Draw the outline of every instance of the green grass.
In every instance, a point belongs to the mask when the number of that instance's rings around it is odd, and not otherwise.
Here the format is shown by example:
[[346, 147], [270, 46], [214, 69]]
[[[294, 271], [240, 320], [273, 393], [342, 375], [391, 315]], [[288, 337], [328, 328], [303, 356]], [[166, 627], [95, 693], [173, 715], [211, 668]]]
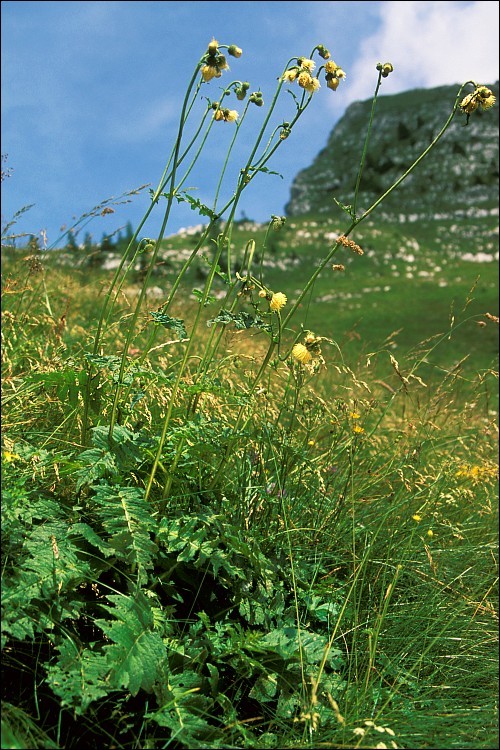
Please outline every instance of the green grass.
[[[157, 508], [165, 481], [171, 481], [168, 505], [148, 521], [139, 490], [147, 473], [171, 387], [170, 372], [176, 358], [159, 348], [135, 378], [136, 405], [128, 412], [118, 454], [94, 435], [94, 449], [79, 446], [85, 365], [83, 360], [108, 272], [69, 269], [56, 254], [44, 261], [45, 271], [27, 274], [22, 250], [10, 255], [4, 262], [4, 573], [5, 683], [19, 687], [6, 693], [5, 747], [70, 747], [99, 742], [120, 747], [374, 747], [380, 741], [400, 747], [495, 748], [496, 600], [495, 420], [494, 325], [483, 313], [495, 311], [496, 289], [491, 268], [453, 258], [432, 279], [418, 274], [438, 263], [430, 240], [412, 262], [413, 280], [404, 275], [408, 260], [380, 261], [377, 248], [395, 249], [415, 239], [392, 226], [356, 239], [370, 251], [347, 260], [345, 274], [324, 271], [299, 316], [304, 326], [339, 343], [322, 347], [327, 368], [303, 383], [281, 364], [253, 397], [252, 416], [235, 440], [227, 430], [258, 362], [262, 334], [225, 333], [229, 358], [219, 363], [201, 393], [197, 415], [169, 433], [150, 503]], [[267, 286], [292, 297], [305, 270], [324, 252], [320, 237], [299, 237], [316, 228], [307, 220], [295, 221], [296, 226], [280, 237], [265, 273]], [[148, 662], [148, 650], [136, 649], [134, 673], [108, 671], [123, 659], [118, 632], [150, 641], [148, 649], [166, 649], [167, 660]], [[126, 485], [137, 543], [130, 549], [121, 529], [115, 493]], [[94, 392], [103, 425], [111, 412], [112, 372], [104, 369]], [[116, 307], [106, 340], [119, 353], [129, 303], [123, 299]], [[186, 281], [182, 307], [187, 326], [197, 308], [189, 290], [200, 283], [196, 273]], [[211, 482], [221, 455], [230, 447], [227, 467], [220, 483]], [[188, 381], [175, 406], [179, 417], [190, 399]], [[295, 232], [298, 263], [284, 272]], [[388, 355], [398, 360], [400, 374], [420, 376], [403, 384]], [[164, 243], [178, 251], [187, 241], [173, 236]], [[413, 366], [438, 339], [443, 339], [416, 370]], [[72, 662], [70, 643], [77, 644], [82, 661]], [[234, 235], [243, 245], [249, 238], [243, 228]], [[166, 284], [160, 269], [152, 284]], [[215, 301], [205, 311], [210, 318], [218, 308]], [[367, 720], [396, 734], [373, 730]], [[71, 682], [74, 668], [80, 673], [80, 684]], [[452, 314], [459, 325], [449, 337]], [[378, 350], [369, 367], [365, 355]], [[262, 229], [251, 234], [262, 241]]]

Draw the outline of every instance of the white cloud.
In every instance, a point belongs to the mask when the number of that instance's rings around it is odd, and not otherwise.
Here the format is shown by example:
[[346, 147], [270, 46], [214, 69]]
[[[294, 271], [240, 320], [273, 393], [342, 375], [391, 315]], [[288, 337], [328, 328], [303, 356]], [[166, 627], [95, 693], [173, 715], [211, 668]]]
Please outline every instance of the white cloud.
[[493, 83], [498, 79], [499, 7], [497, 2], [484, 1], [472, 2], [442, 1], [424, 2], [409, 0], [405, 2], [381, 2], [379, 7], [380, 25], [377, 31], [363, 41], [355, 61], [348, 73], [345, 90], [347, 102], [371, 98], [376, 81], [375, 65], [379, 62], [391, 62], [396, 70], [383, 82], [381, 94], [389, 94], [414, 88], [427, 88], [449, 84], [462, 83], [470, 79], [483, 83]]

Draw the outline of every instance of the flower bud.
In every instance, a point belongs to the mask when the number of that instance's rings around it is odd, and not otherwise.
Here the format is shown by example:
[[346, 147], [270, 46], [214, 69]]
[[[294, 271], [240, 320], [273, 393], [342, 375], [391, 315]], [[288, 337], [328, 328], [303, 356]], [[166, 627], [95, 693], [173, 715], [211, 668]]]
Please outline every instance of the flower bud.
[[235, 45], [230, 45], [228, 49], [228, 54], [235, 57], [236, 58], [240, 58], [242, 55], [242, 49], [238, 47]]
[[322, 59], [328, 60], [330, 58], [330, 54], [329, 50], [324, 47], [324, 45], [318, 45], [317, 47], [318, 53]]

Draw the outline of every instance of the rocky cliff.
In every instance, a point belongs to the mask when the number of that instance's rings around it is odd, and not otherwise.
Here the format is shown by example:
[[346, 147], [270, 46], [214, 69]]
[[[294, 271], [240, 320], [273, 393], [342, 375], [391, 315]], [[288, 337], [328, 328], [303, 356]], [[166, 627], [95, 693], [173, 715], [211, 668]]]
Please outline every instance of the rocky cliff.
[[[498, 205], [498, 169], [499, 139], [497, 102], [492, 110], [474, 112], [466, 126], [466, 115], [457, 114], [447, 132], [432, 151], [380, 208], [387, 217], [438, 218], [469, 215], [495, 210]], [[378, 98], [370, 144], [363, 174], [358, 202], [358, 210], [367, 209], [408, 167], [422, 152], [437, 134], [452, 111], [459, 85], [415, 90]], [[351, 104], [331, 132], [326, 146], [318, 155], [312, 165], [299, 173], [292, 184], [290, 200], [285, 209], [288, 216], [334, 214], [339, 211], [333, 198], [345, 204], [351, 204], [371, 107], [371, 100]], [[491, 89], [498, 99], [498, 81]]]

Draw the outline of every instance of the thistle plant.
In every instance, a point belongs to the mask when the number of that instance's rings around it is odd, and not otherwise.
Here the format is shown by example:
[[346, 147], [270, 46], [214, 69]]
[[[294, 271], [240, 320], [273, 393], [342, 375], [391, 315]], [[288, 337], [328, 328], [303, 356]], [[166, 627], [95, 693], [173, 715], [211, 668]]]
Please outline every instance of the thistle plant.
[[[397, 72], [390, 62], [380, 63], [351, 202], [340, 206], [345, 227], [324, 241], [323, 251], [295, 293], [268, 271], [274, 242], [287, 228], [287, 217], [271, 214], [266, 226], [240, 244], [235, 216], [246, 192], [258, 177], [271, 173], [276, 150], [287, 148], [304, 112], [321, 96], [341, 96], [349, 77], [323, 44], [285, 62], [268, 103], [257, 85], [231, 77], [245, 51], [212, 39], [195, 66], [181, 105], [175, 141], [144, 215], [106, 286], [87, 349], [73, 349], [62, 366], [65, 315], [54, 316], [42, 261], [33, 257], [16, 296], [14, 279], [5, 285], [4, 294], [18, 300], [5, 315], [8, 427], [2, 461], [7, 479], [5, 642], [34, 646], [36, 693], [40, 683], [38, 658], [44, 662], [44, 683], [61, 702], [57, 739], [64, 738], [64, 723], [100, 726], [99, 709], [116, 700], [124, 722], [108, 731], [106, 740], [122, 748], [121, 731], [135, 733], [129, 747], [276, 747], [284, 737], [288, 746], [396, 747], [406, 725], [389, 715], [397, 706], [409, 722], [415, 705], [425, 707], [445, 662], [455, 672], [441, 683], [458, 695], [466, 669], [455, 666], [466, 650], [452, 628], [478, 636], [467, 643], [472, 659], [487, 640], [476, 617], [491, 617], [492, 575], [480, 532], [489, 522], [495, 469], [482, 442], [493, 443], [489, 423], [474, 435], [467, 423], [470, 405], [456, 413], [453, 430], [434, 437], [449, 422], [443, 402], [451, 394], [449, 380], [421, 405], [411, 389], [426, 386], [418, 371], [427, 356], [451, 336], [448, 330], [418, 353], [409, 367], [389, 353], [392, 382], [375, 381], [390, 394], [383, 400], [347, 365], [342, 345], [299, 322], [320, 274], [329, 274], [334, 283], [345, 270], [345, 253], [360, 263], [367, 259], [357, 230], [431, 152], [459, 113], [465, 121], [496, 103], [490, 88], [470, 81], [461, 86], [447, 119], [427, 147], [371, 205], [361, 211], [359, 197], [384, 80]], [[170, 274], [159, 305], [149, 299], [178, 203], [188, 204], [205, 221], [177, 272]], [[227, 149], [214, 176], [212, 202], [203, 203], [189, 187], [220, 129], [227, 135]], [[21, 378], [34, 328], [47, 343], [26, 378]], [[34, 735], [29, 716], [8, 705], [9, 728]], [[468, 580], [470, 551], [480, 550], [481, 582]], [[20, 424], [30, 430], [31, 442], [10, 438]], [[477, 502], [484, 521], [458, 513]], [[159, 232], [149, 237], [148, 223], [154, 213], [161, 216]], [[22, 415], [11, 404], [25, 403], [36, 394], [38, 401]], [[317, 384], [328, 374], [330, 393], [323, 395]], [[253, 112], [261, 117], [255, 133], [251, 135]], [[499, 320], [485, 312], [482, 327]], [[453, 550], [458, 537], [468, 546]]]

